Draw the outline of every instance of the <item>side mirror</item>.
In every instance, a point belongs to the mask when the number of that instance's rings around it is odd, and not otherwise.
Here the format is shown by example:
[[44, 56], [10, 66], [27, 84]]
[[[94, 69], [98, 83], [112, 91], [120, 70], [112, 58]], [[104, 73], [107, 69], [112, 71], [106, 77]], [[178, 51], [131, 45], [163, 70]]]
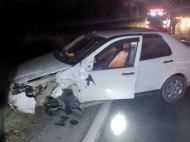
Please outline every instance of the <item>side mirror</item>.
[[85, 68], [86, 71], [91, 72], [93, 68], [95, 58], [94, 60], [93, 58], [93, 60], [89, 62]]

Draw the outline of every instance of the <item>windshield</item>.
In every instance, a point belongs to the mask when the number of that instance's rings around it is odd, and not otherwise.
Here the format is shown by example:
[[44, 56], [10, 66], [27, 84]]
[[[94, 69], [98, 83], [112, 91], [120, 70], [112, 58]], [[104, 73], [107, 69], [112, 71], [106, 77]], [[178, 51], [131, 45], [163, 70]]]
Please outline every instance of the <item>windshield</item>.
[[103, 38], [93, 35], [82, 35], [72, 42], [65, 47], [60, 51], [55, 52], [55, 57], [59, 60], [65, 63], [73, 65], [76, 63], [88, 53], [92, 50], [90, 49], [95, 49], [93, 48], [105, 38]]
[[148, 21], [152, 24], [161, 24], [166, 20], [166, 16], [148, 16], [147, 21]]

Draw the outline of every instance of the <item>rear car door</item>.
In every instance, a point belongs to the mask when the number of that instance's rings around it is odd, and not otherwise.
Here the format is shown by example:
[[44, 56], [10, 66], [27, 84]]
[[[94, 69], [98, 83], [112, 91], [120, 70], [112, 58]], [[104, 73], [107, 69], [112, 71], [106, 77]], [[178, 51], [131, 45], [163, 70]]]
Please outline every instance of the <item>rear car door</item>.
[[144, 34], [143, 37], [142, 49], [139, 63], [138, 68], [138, 72], [136, 84], [136, 88], [135, 93], [144, 92], [149, 91], [158, 90], [162, 81], [169, 76], [170, 76], [170, 73], [173, 67], [174, 60], [174, 56], [172, 53], [172, 51], [169, 46], [162, 37], [161, 35], [157, 34]]

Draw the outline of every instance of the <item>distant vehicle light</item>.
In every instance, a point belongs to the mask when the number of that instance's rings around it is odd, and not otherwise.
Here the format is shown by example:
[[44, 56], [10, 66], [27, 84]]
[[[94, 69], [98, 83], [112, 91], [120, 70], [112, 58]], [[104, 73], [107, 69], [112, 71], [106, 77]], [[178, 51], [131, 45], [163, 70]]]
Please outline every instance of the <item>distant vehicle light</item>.
[[149, 28], [151, 26], [147, 25], [146, 24], [146, 28]]
[[183, 17], [182, 22], [185, 22], [186, 20], [186, 18], [184, 18]]
[[163, 12], [165, 10], [161, 9], [150, 9], [151, 12], [156, 11], [154, 12], [159, 12], [159, 11]]
[[151, 12], [151, 15], [154, 16], [157, 14], [155, 12]]
[[146, 20], [146, 24], [149, 24], [151, 22], [147, 21]]
[[167, 24], [167, 21], [165, 20], [162, 22], [165, 24]]
[[166, 11], [165, 13], [163, 9], [150, 9], [150, 14], [153, 16], [158, 15], [156, 14], [161, 15], [166, 14]]
[[164, 25], [161, 27], [166, 28], [167, 28], [167, 25]]
[[156, 9], [153, 11], [160, 11], [160, 9]]
[[163, 15], [163, 12], [160, 12], [157, 14], [162, 15]]

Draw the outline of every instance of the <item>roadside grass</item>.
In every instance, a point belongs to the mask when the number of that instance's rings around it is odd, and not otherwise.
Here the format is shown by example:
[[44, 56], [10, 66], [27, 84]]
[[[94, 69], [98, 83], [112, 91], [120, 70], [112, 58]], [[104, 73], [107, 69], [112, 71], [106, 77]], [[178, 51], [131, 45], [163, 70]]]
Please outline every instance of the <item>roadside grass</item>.
[[35, 115], [29, 114], [27, 114], [20, 112], [16, 109], [11, 108], [10, 106], [6, 106], [4, 112], [4, 126], [5, 138], [5, 142], [20, 142], [23, 137], [25, 137], [25, 132], [32, 126], [36, 123], [40, 121], [44, 113], [42, 108], [37, 109]]

